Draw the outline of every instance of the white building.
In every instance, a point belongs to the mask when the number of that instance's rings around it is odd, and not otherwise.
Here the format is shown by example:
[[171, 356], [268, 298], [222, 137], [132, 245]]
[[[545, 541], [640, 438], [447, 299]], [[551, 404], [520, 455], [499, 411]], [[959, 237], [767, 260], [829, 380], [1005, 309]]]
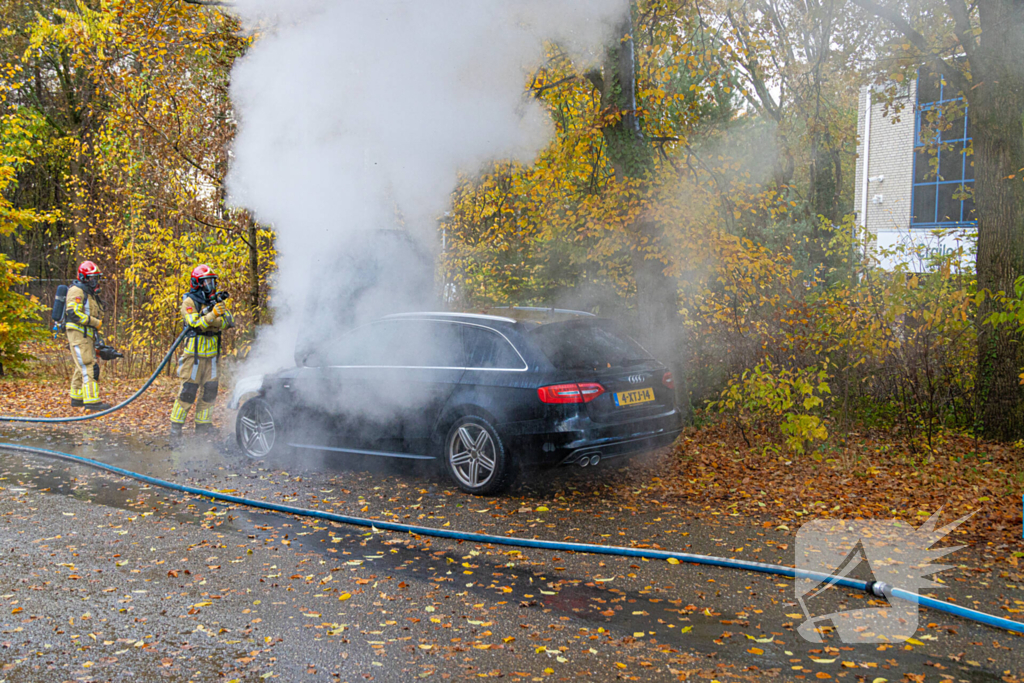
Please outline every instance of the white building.
[[910, 261], [912, 270], [924, 271], [928, 253], [947, 252], [963, 245], [973, 248], [975, 229], [971, 191], [974, 179], [973, 161], [969, 153], [970, 127], [963, 101], [934, 75], [922, 71], [918, 79], [910, 82], [899, 95], [900, 111], [881, 102], [869, 105], [871, 87], [862, 88], [858, 116], [858, 157], [856, 165], [855, 209], [858, 223], [866, 227], [875, 240], [874, 247], [884, 266], [893, 267], [898, 259], [884, 254], [899, 244], [916, 247], [921, 257]]

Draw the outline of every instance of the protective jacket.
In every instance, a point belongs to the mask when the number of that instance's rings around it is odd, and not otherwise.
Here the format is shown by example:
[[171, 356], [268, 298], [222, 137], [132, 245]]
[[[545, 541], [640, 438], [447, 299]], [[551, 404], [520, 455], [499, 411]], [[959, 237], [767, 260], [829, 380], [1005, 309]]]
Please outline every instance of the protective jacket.
[[185, 295], [181, 307], [182, 316], [187, 332], [183, 351], [184, 355], [196, 358], [210, 358], [219, 356], [221, 345], [221, 332], [233, 326], [233, 318], [230, 312], [226, 312], [224, 316], [217, 316], [212, 310], [205, 314], [200, 311], [207, 305], [206, 297], [199, 292], [192, 291]]
[[233, 318], [229, 311], [220, 317], [211, 310], [205, 314], [201, 312], [209, 303], [204, 292], [193, 290], [184, 297], [181, 308], [187, 334], [183, 353], [179, 360], [178, 376], [183, 382], [178, 396], [172, 408], [170, 419], [173, 425], [184, 424], [191, 405], [196, 404], [195, 425], [211, 425], [212, 411], [219, 387], [218, 357], [220, 353], [220, 339], [222, 331], [233, 326]]
[[89, 294], [80, 281], [76, 280], [68, 290], [66, 301], [65, 326], [67, 330], [73, 330], [79, 332], [87, 337], [94, 339], [96, 332], [95, 328], [100, 325], [100, 320], [102, 316], [101, 302], [97, 296]]
[[100, 325], [102, 313], [100, 300], [95, 294], [91, 294], [77, 279], [67, 292], [64, 325], [74, 365], [69, 393], [73, 406], [75, 401], [82, 401], [86, 406], [100, 403], [99, 388], [99, 367], [96, 360], [95, 348], [96, 340], [96, 327]]

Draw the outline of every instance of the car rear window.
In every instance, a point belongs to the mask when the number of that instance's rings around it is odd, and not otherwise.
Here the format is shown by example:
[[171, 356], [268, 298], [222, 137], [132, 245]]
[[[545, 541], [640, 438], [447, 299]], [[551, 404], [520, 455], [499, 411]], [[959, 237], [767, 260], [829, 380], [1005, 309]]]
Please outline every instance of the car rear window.
[[534, 342], [558, 370], [595, 370], [627, 367], [652, 360], [651, 355], [610, 320], [600, 319], [579, 319], [540, 325], [528, 333]]

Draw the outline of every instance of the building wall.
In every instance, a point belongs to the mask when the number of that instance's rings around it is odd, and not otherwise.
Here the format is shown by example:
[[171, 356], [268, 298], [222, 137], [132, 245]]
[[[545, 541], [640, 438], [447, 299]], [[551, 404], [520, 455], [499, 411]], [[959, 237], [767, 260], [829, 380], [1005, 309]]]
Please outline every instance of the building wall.
[[[870, 154], [865, 154], [866, 112], [871, 90], [867, 87], [861, 89], [858, 116], [858, 155], [856, 165], [855, 208], [858, 223], [867, 227], [872, 234], [889, 230], [907, 231], [910, 225], [914, 154], [916, 82], [911, 81], [907, 92], [901, 99], [904, 105], [900, 112], [887, 117], [883, 115], [884, 105], [880, 103], [871, 106]], [[864, 161], [867, 156], [868, 162], [867, 174], [869, 178], [884, 176], [884, 180], [868, 183], [867, 216], [862, 215], [864, 178]]]

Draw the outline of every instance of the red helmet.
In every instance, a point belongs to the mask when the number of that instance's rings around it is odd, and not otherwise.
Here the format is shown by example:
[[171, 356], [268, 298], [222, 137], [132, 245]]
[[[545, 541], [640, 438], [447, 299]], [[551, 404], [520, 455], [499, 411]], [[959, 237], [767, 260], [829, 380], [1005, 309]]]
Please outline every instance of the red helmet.
[[88, 260], [81, 263], [78, 269], [78, 280], [89, 292], [95, 292], [99, 282], [101, 274], [99, 267], [93, 262]]
[[100, 276], [101, 272], [98, 266], [93, 261], [86, 260], [79, 265], [78, 272], [78, 279], [83, 282], [87, 277], [94, 276]]
[[217, 275], [207, 264], [200, 264], [194, 268], [191, 274], [191, 286], [193, 290], [202, 290], [208, 295], [213, 295], [216, 291], [216, 285]]

